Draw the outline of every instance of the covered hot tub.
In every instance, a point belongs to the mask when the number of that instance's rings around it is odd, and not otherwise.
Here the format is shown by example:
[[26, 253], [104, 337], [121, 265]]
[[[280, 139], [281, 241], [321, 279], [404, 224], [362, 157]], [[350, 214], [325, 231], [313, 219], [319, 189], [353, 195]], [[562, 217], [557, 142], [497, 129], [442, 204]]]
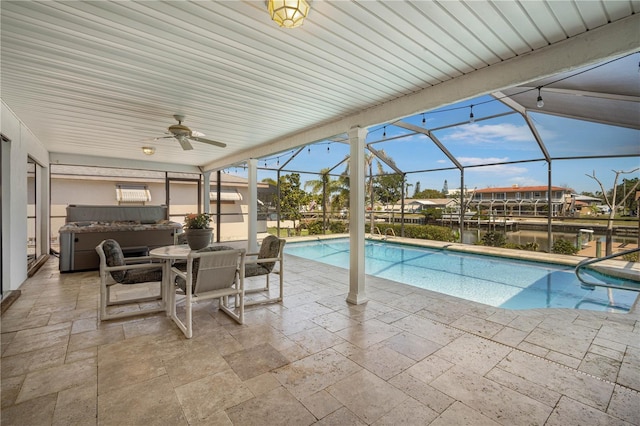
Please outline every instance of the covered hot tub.
[[99, 258], [94, 248], [102, 241], [106, 239], [113, 239], [119, 242], [125, 256], [139, 256], [146, 255], [150, 249], [174, 244], [176, 234], [182, 231], [182, 224], [167, 220], [167, 206], [103, 206], [69, 205], [67, 209], [67, 223], [59, 229], [60, 253], [59, 268], [61, 272], [69, 272], [99, 269]]

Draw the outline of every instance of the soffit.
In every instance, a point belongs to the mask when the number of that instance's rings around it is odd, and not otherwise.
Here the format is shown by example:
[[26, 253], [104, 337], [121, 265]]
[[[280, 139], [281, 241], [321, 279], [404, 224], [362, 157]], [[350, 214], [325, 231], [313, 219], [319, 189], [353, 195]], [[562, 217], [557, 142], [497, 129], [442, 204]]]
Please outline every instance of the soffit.
[[[160, 163], [199, 166], [250, 157], [252, 153], [298, 134], [297, 143], [305, 143], [345, 131], [337, 126], [333, 134], [331, 124], [375, 110], [376, 116], [361, 120], [382, 122], [398, 117], [397, 101], [442, 87], [446, 94], [435, 96], [432, 102], [415, 101], [411, 112], [433, 107], [496, 88], [496, 82], [466, 87], [464, 78], [493, 69], [508, 70], [504, 64], [622, 20], [639, 11], [639, 2], [579, 1], [471, 1], [467, 2], [399, 1], [390, 2], [314, 1], [305, 25], [295, 30], [280, 29], [269, 19], [264, 1], [134, 2], [33, 2], [1, 1], [1, 98], [51, 153], [126, 160], [146, 164]], [[152, 140], [163, 135], [176, 113], [186, 115], [185, 124], [210, 138], [228, 143], [225, 149], [195, 142], [193, 151], [183, 151], [175, 139]], [[155, 145], [156, 153], [148, 158], [140, 152], [143, 145]], [[555, 64], [528, 73], [546, 76]], [[516, 81], [521, 69], [504, 75], [508, 81]]]

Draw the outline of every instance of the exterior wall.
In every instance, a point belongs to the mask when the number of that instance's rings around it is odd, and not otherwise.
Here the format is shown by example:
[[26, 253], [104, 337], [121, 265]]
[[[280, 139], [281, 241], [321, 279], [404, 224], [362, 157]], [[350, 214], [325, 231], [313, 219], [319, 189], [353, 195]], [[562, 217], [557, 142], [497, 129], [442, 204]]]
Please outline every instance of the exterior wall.
[[[117, 183], [121, 183], [121, 180], [92, 180], [86, 179], [51, 177], [51, 226], [50, 230], [52, 243], [56, 243], [58, 239], [58, 230], [66, 223], [66, 207], [71, 204], [104, 205], [118, 205], [115, 189]], [[164, 183], [147, 183], [151, 192], [151, 202], [145, 205], [163, 205], [165, 197]]]
[[[66, 221], [66, 205], [73, 204], [117, 205], [115, 188], [117, 183], [122, 183], [117, 179], [101, 180], [73, 179], [52, 177], [51, 190], [51, 237], [53, 242], [57, 242], [59, 229]], [[221, 241], [242, 240], [247, 239], [248, 231], [248, 217], [249, 207], [247, 203], [249, 196], [247, 187], [235, 187], [242, 196], [242, 201], [224, 201], [220, 202], [221, 212]], [[197, 204], [193, 204], [195, 183], [183, 182], [172, 182], [171, 199], [171, 220], [182, 223], [186, 214], [197, 212]], [[140, 181], [149, 187], [151, 194], [151, 201], [145, 205], [159, 205], [166, 204], [164, 183]], [[216, 221], [216, 202], [212, 201], [210, 211], [214, 216], [213, 226], [217, 229], [219, 225]], [[258, 223], [258, 232], [266, 232], [266, 222], [262, 221]]]
[[[28, 233], [27, 220], [28, 191], [27, 178], [27, 160], [30, 156], [42, 167], [41, 172], [44, 176], [48, 175], [49, 160], [47, 151], [44, 146], [20, 121], [20, 120], [2, 100], [0, 107], [0, 132], [8, 138], [11, 142], [3, 142], [2, 152], [2, 281], [4, 290], [16, 290], [27, 277], [27, 265], [26, 261]], [[49, 196], [48, 179], [44, 178], [37, 181], [38, 212], [42, 224], [39, 241], [41, 252], [48, 253], [49, 242], [48, 238]]]

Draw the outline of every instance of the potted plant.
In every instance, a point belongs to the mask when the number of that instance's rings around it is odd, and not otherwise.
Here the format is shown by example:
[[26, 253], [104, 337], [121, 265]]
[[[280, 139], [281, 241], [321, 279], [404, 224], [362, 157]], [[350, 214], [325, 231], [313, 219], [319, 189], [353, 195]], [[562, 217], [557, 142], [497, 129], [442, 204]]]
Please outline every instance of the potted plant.
[[185, 216], [184, 221], [185, 223], [183, 227], [185, 231], [186, 239], [188, 244], [192, 250], [197, 250], [205, 247], [209, 245], [211, 241], [213, 228], [209, 227], [209, 225], [212, 220], [212, 216], [207, 213], [190, 213]]

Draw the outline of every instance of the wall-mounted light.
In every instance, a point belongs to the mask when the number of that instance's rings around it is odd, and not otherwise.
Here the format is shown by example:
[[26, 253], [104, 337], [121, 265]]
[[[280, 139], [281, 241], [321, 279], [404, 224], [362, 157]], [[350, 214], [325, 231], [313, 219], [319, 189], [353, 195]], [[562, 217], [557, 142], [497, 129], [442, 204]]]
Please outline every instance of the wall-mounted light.
[[155, 147], [144, 146], [143, 148], [142, 146], [142, 150], [145, 155], [153, 155], [155, 152]]
[[537, 102], [536, 104], [538, 108], [540, 108], [544, 107], [544, 102], [541, 96], [541, 87], [538, 87], [538, 93]]
[[304, 20], [309, 13], [310, 7], [306, 0], [268, 0], [268, 10], [272, 20], [276, 22], [280, 27], [291, 28], [295, 28], [301, 26]]

